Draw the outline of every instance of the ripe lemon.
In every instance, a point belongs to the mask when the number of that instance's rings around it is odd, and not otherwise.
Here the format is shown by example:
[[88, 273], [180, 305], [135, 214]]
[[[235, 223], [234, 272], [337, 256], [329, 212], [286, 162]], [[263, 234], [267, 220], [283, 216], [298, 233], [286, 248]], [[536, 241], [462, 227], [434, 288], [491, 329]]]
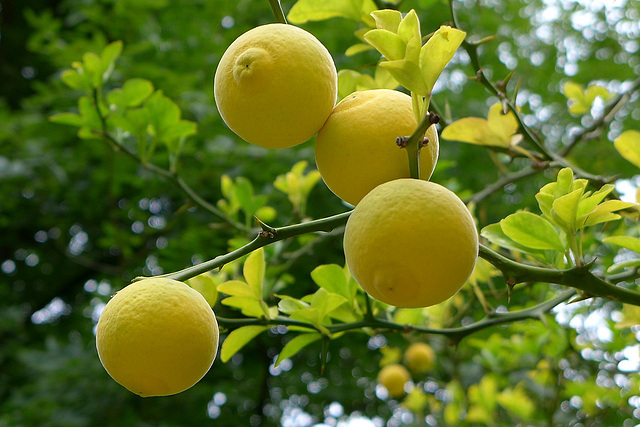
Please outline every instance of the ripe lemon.
[[[339, 197], [354, 206], [371, 190], [382, 183], [396, 179], [410, 177], [410, 172], [407, 152], [396, 144], [397, 137], [408, 136], [414, 132], [417, 126], [410, 97], [398, 91], [385, 89], [354, 92], [342, 100], [335, 108], [318, 134], [315, 153], [317, 167], [326, 185]], [[435, 126], [430, 126], [426, 135], [429, 141], [426, 147], [422, 148], [420, 156], [420, 177], [425, 180], [429, 179], [437, 163], [439, 143]]]
[[435, 361], [435, 355], [433, 350], [427, 343], [414, 343], [407, 348], [404, 355], [404, 364], [413, 372], [423, 374], [432, 369]]
[[202, 295], [184, 283], [169, 279], [151, 278], [133, 283], [115, 294], [106, 306], [99, 319], [96, 337], [98, 354], [103, 365], [113, 379], [132, 392], [144, 397], [151, 396], [164, 396], [178, 393], [191, 387], [205, 375], [213, 363], [217, 352], [219, 332], [215, 316], [208, 303]]
[[454, 193], [442, 186], [431, 182], [414, 179], [398, 179], [378, 186], [363, 198], [354, 210], [347, 222], [344, 237], [344, 249], [347, 264], [352, 274], [361, 287], [373, 297], [385, 303], [400, 307], [425, 307], [444, 301], [458, 291], [473, 271], [478, 252], [478, 237], [474, 222], [466, 206]]
[[377, 382], [386, 388], [390, 397], [395, 398], [403, 396], [405, 392], [404, 389], [405, 384], [410, 380], [410, 375], [406, 368], [398, 364], [392, 364], [386, 366], [380, 370], [377, 378]]
[[319, 131], [334, 107], [337, 97], [337, 72], [330, 53], [313, 35], [295, 26], [282, 24], [268, 24], [253, 29], [243, 34], [230, 45], [223, 55], [215, 73], [214, 84], [215, 101], [225, 123], [239, 136], [250, 143], [269, 148], [286, 148], [305, 142]]

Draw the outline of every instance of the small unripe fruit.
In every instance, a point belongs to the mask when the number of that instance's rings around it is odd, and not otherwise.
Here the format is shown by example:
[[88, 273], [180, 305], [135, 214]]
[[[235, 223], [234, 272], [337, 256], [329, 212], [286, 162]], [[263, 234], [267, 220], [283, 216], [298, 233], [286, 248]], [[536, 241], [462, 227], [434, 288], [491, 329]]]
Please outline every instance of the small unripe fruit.
[[404, 355], [404, 363], [413, 373], [423, 374], [428, 372], [433, 368], [435, 361], [435, 355], [433, 350], [427, 343], [415, 343], [409, 346]]
[[377, 379], [378, 383], [386, 388], [390, 397], [395, 398], [401, 397], [405, 394], [404, 387], [407, 382], [410, 381], [410, 374], [404, 366], [397, 364], [392, 364], [384, 367], [379, 373]]

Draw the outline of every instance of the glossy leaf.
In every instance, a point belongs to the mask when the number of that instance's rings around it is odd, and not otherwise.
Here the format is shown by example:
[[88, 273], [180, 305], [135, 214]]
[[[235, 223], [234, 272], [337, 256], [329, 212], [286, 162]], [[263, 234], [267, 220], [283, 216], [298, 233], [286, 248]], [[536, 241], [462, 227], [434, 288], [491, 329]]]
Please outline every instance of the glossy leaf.
[[275, 363], [275, 367], [279, 366], [279, 365], [284, 359], [292, 357], [300, 351], [305, 347], [314, 342], [320, 339], [322, 335], [318, 333], [307, 333], [296, 336], [292, 339], [285, 345], [280, 353], [277, 358]]
[[603, 239], [603, 242], [620, 246], [640, 254], [640, 238], [628, 236], [612, 236]]
[[265, 261], [264, 250], [261, 248], [252, 252], [247, 258], [243, 267], [243, 274], [254, 295], [259, 298], [262, 298], [262, 290], [265, 274], [266, 263]]
[[441, 26], [421, 49], [419, 61], [426, 89], [430, 92], [439, 76], [453, 56], [460, 45], [466, 36], [466, 32], [447, 26]]
[[234, 330], [228, 335], [222, 344], [220, 356], [221, 361], [225, 363], [244, 346], [259, 334], [268, 329], [266, 326], [245, 326]]
[[384, 56], [387, 60], [400, 60], [404, 59], [406, 44], [398, 35], [387, 30], [381, 29], [373, 29], [365, 34], [364, 39]]
[[371, 16], [372, 16], [376, 24], [376, 28], [385, 30], [389, 31], [393, 33], [397, 33], [399, 25], [402, 20], [402, 15], [400, 11], [391, 9], [384, 9], [371, 12]]
[[411, 91], [423, 96], [427, 95], [427, 91], [421, 76], [420, 68], [412, 62], [404, 60], [398, 60], [396, 61], [386, 61], [379, 64], [380, 67], [382, 67], [389, 72], [398, 83]]
[[504, 233], [515, 242], [527, 247], [535, 249], [548, 249], [560, 251], [564, 251], [564, 246], [556, 230], [551, 223], [542, 217], [529, 212], [520, 212], [511, 215], [500, 221], [500, 225]]
[[614, 142], [614, 146], [623, 158], [624, 158], [636, 166], [640, 168], [640, 131], [632, 130], [627, 130], [620, 135]]
[[302, 24], [311, 21], [317, 21], [324, 20], [336, 17], [341, 17], [357, 21], [361, 21], [367, 24], [371, 27], [375, 25], [373, 18], [368, 14], [377, 9], [373, 0], [298, 0], [290, 10], [287, 19], [294, 24]]

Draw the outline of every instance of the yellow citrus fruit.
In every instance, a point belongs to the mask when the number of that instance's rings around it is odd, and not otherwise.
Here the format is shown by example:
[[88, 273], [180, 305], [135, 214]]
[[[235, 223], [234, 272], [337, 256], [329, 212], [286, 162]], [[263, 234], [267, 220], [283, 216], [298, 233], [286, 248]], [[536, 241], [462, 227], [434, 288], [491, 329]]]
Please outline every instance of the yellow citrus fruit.
[[[357, 92], [350, 94], [337, 105], [318, 134], [315, 153], [317, 167], [326, 185], [339, 197], [354, 206], [371, 190], [382, 183], [396, 179], [410, 177], [410, 172], [407, 151], [399, 147], [396, 142], [397, 137], [408, 136], [414, 132], [417, 126], [410, 97], [399, 91], [384, 89]], [[429, 179], [437, 163], [439, 143], [435, 126], [431, 126], [426, 133], [429, 142], [420, 152], [420, 177], [425, 180]]]
[[435, 361], [435, 355], [433, 350], [427, 343], [414, 343], [407, 348], [404, 355], [404, 364], [413, 372], [423, 374], [429, 371], [433, 368]]
[[473, 271], [478, 252], [478, 237], [474, 222], [466, 206], [454, 193], [442, 186], [428, 181], [413, 179], [398, 179], [378, 186], [363, 198], [354, 210], [347, 222], [344, 237], [344, 249], [347, 264], [356, 281], [373, 297], [385, 303], [400, 307], [426, 307], [446, 300], [459, 290]]
[[237, 38], [224, 53], [215, 73], [214, 92], [217, 107], [225, 123], [239, 136], [250, 143], [269, 148], [286, 148], [305, 142], [318, 132], [334, 107], [337, 96], [337, 72], [330, 53], [313, 35], [295, 26], [282, 24], [269, 24], [254, 28]]
[[404, 389], [405, 384], [410, 380], [410, 374], [404, 366], [397, 364], [392, 364], [386, 366], [380, 370], [377, 379], [378, 383], [386, 388], [390, 397], [395, 398], [403, 396], [405, 392]]
[[213, 311], [202, 295], [182, 282], [160, 278], [149, 278], [131, 284], [120, 291], [109, 301], [99, 319], [96, 337], [98, 354], [103, 365], [113, 379], [132, 392], [144, 397], [172, 395], [188, 389], [196, 383], [207, 373], [216, 356], [219, 337], [218, 325]]

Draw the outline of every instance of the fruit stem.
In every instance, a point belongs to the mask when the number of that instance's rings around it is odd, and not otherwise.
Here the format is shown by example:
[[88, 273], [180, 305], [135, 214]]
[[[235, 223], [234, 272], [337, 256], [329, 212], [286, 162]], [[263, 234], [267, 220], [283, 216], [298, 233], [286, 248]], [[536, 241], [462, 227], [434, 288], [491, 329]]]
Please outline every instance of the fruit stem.
[[281, 5], [279, 0], [269, 0], [270, 5], [272, 9], [274, 16], [278, 22], [282, 23], [283, 24], [287, 24], [287, 21], [285, 16]]
[[439, 119], [439, 116], [433, 113], [428, 112], [423, 117], [413, 134], [406, 139], [406, 144], [403, 144], [407, 151], [410, 171], [410, 176], [415, 179], [420, 179], [420, 172], [419, 157], [421, 148], [429, 142], [424, 137], [424, 136], [428, 128], [432, 125], [438, 123]]

